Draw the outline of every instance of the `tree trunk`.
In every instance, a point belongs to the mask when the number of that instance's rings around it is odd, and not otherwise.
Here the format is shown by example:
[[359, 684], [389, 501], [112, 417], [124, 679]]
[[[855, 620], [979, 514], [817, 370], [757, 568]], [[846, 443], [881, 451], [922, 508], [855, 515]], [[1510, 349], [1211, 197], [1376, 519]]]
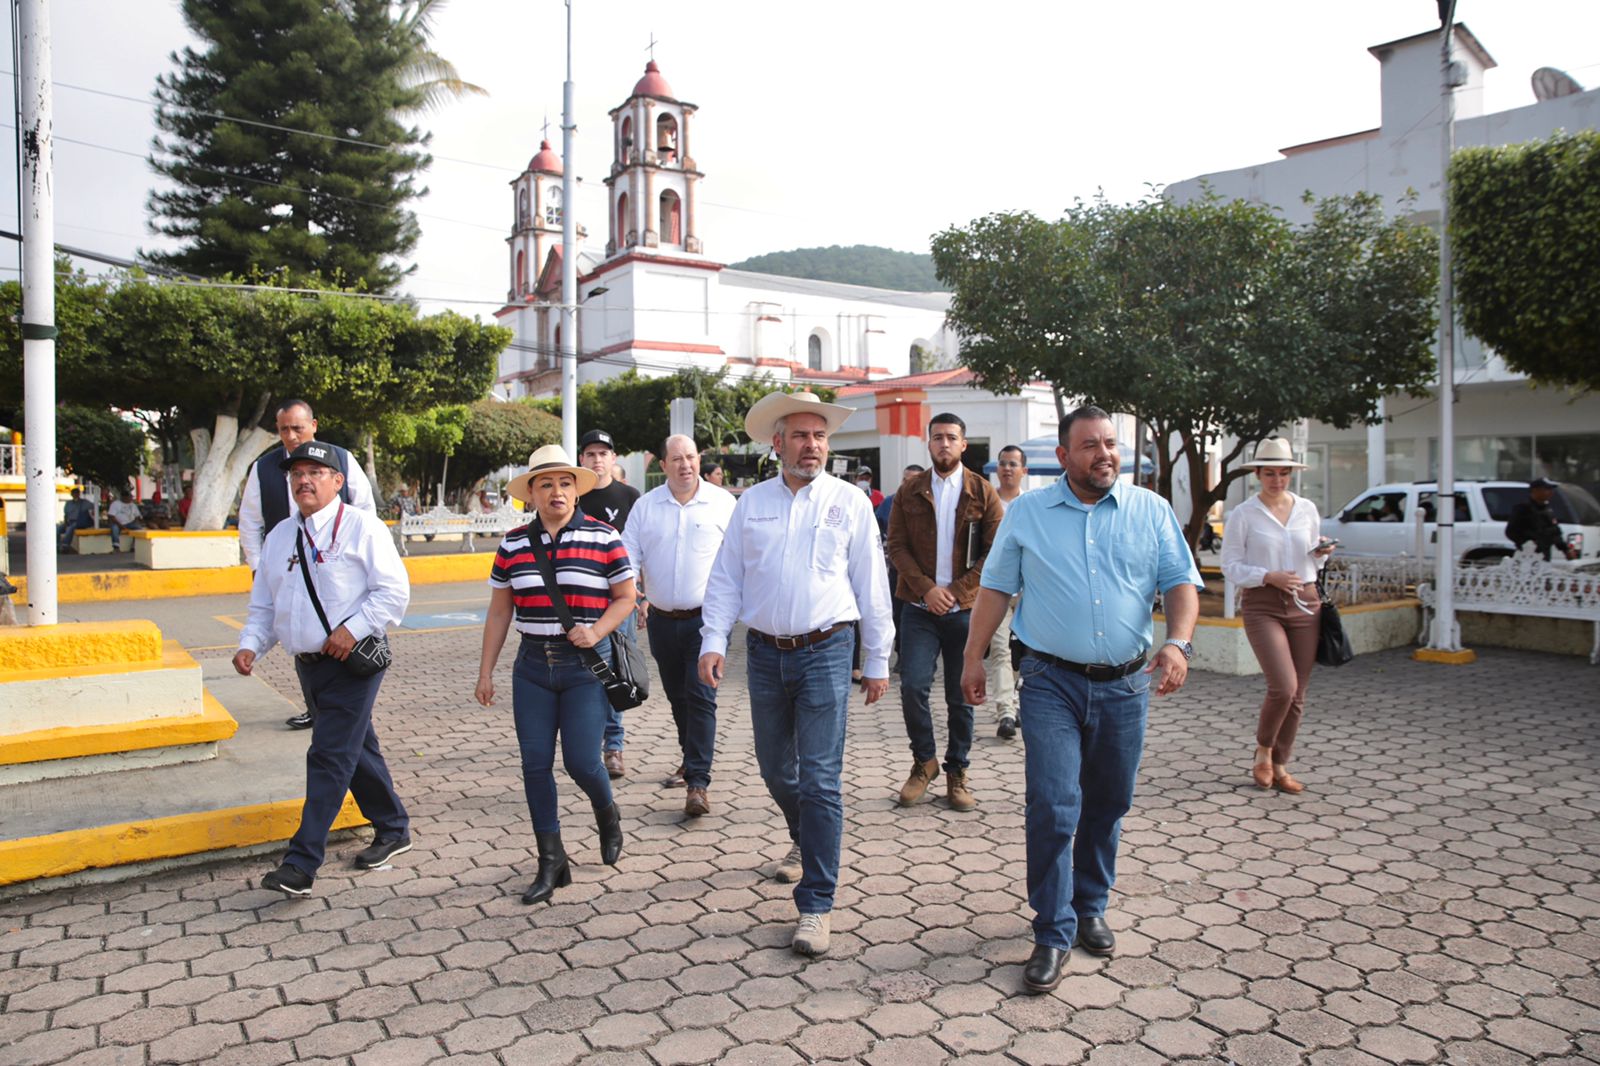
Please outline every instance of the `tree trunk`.
[[268, 398], [263, 397], [247, 429], [241, 432], [237, 409], [217, 411], [212, 429], [197, 428], [191, 431], [196, 457], [193, 498], [189, 515], [184, 527], [188, 532], [224, 529], [235, 497], [248, 474], [250, 465], [277, 440], [275, 434], [258, 426]]
[[365, 471], [372, 489], [375, 500], [379, 505], [380, 513], [382, 510], [382, 503], [378, 486], [378, 479], [375, 462], [375, 449], [374, 440], [375, 434], [369, 428], [364, 435], [364, 449], [366, 457]]
[[1191, 513], [1185, 526], [1186, 539], [1192, 551], [1196, 551], [1201, 531], [1207, 518], [1210, 507], [1216, 502], [1215, 490], [1206, 486], [1206, 465], [1204, 449], [1197, 437], [1190, 430], [1183, 433], [1189, 478]]

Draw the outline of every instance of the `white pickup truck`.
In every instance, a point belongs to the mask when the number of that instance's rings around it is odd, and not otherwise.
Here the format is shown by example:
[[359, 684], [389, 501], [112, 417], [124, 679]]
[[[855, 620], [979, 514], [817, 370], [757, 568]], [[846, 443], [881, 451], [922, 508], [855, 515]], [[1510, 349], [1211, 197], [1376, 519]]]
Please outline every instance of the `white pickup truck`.
[[[1322, 520], [1322, 534], [1340, 541], [1339, 553], [1347, 557], [1435, 557], [1437, 484], [1430, 482], [1377, 485], [1360, 494], [1337, 513]], [[1514, 547], [1503, 531], [1514, 507], [1528, 499], [1528, 483], [1517, 481], [1457, 481], [1454, 533], [1456, 551], [1463, 560], [1473, 561], [1493, 559], [1511, 555]], [[1577, 563], [1591, 563], [1600, 557], [1600, 503], [1583, 487], [1560, 482], [1550, 502], [1568, 544], [1578, 547]]]

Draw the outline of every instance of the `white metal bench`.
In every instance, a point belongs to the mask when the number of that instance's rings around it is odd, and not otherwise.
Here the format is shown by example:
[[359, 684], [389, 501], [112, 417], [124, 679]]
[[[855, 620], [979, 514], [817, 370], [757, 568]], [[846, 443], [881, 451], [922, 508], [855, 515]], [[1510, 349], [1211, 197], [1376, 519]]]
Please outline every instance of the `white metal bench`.
[[[1600, 663], [1600, 574], [1560, 567], [1544, 560], [1528, 543], [1514, 555], [1493, 564], [1462, 564], [1454, 572], [1453, 607], [1457, 610], [1588, 621], [1594, 624], [1595, 639], [1590, 658], [1591, 664]], [[1431, 582], [1418, 585], [1418, 596], [1423, 605], [1423, 620], [1418, 642], [1425, 641], [1431, 630], [1431, 617], [1437, 603], [1437, 593]]]
[[418, 536], [429, 537], [444, 535], [457, 535], [461, 537], [462, 551], [476, 551], [475, 537], [498, 537], [527, 521], [527, 515], [508, 506], [490, 512], [470, 515], [454, 512], [440, 505], [430, 511], [415, 515], [406, 515], [393, 527], [397, 545], [402, 555], [408, 555], [407, 539]]

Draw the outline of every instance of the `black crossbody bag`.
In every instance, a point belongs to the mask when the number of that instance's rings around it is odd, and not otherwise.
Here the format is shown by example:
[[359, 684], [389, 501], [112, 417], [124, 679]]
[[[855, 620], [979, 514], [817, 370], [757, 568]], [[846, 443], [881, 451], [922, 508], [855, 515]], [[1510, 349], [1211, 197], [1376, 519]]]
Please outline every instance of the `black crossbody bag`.
[[[359, 677], [370, 677], [387, 668], [393, 659], [386, 633], [366, 636], [355, 644], [344, 664], [349, 671]], [[313, 606], [321, 623], [331, 637], [332, 628], [322, 606], [312, 579], [304, 545], [303, 533], [297, 530], [296, 548], [304, 580]]]
[[[618, 712], [640, 706], [648, 697], [647, 669], [636, 641], [627, 637], [620, 628], [610, 635], [615, 665], [609, 663], [593, 648], [577, 648], [586, 668], [603, 684], [609, 704]], [[552, 558], [545, 553], [540, 530], [536, 521], [528, 530], [530, 545], [557, 618], [565, 631], [570, 632], [576, 624], [557, 580]]]

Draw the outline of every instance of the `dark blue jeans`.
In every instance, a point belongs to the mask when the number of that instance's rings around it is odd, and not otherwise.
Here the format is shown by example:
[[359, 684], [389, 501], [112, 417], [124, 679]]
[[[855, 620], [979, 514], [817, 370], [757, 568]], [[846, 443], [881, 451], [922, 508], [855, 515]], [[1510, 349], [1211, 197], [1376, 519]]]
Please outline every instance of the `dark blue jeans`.
[[791, 839], [801, 847], [803, 874], [793, 893], [799, 913], [828, 913], [832, 909], [838, 874], [843, 818], [841, 783], [854, 631], [850, 626], [817, 644], [790, 651], [778, 650], [753, 635], [747, 635], [748, 677], [755, 751], [760, 774], [785, 818]]
[[1095, 682], [1030, 654], [1021, 661], [1019, 703], [1025, 749], [1026, 787], [1025, 831], [1029, 903], [1036, 915], [1033, 925], [1035, 943], [1065, 950], [1072, 948], [1080, 916], [1103, 916], [1114, 880], [1121, 819], [1131, 806], [1145, 732], [1150, 676], [1140, 671], [1117, 681]]
[[[606, 701], [606, 716], [603, 728], [603, 748], [607, 751], [623, 751], [625, 736], [623, 722], [623, 712], [616, 710]], [[636, 639], [636, 613], [630, 613], [619, 628], [619, 632], [623, 632]], [[608, 650], [604, 655], [610, 662], [610, 654]]]
[[937, 752], [930, 697], [936, 660], [942, 658], [947, 715], [948, 739], [944, 764], [946, 771], [967, 769], [974, 732], [974, 708], [964, 702], [959, 686], [970, 619], [970, 611], [953, 611], [941, 616], [915, 605], [907, 604], [900, 619], [900, 662], [902, 709], [912, 752], [919, 765], [935, 758]]
[[353, 795], [362, 814], [372, 823], [377, 839], [402, 835], [409, 831], [409, 818], [395, 790], [372, 724], [371, 711], [385, 671], [370, 677], [357, 677], [339, 660], [324, 658], [315, 662], [296, 661], [296, 670], [307, 706], [315, 714], [311, 740], [306, 757], [307, 774], [306, 793], [300, 824], [283, 861], [314, 877], [324, 861], [328, 834], [342, 806], [347, 792]]
[[674, 719], [688, 787], [708, 788], [716, 741], [716, 692], [698, 679], [702, 621], [699, 615], [683, 619], [672, 619], [653, 611], [647, 617], [646, 625], [651, 653], [658, 667], [662, 688], [668, 699]]
[[[610, 781], [601, 760], [600, 740], [610, 706], [603, 686], [584, 665], [578, 650], [563, 638], [552, 640], [524, 638], [518, 651], [513, 674], [513, 714], [522, 763], [525, 793], [535, 832], [555, 832], [561, 829], [553, 768], [556, 742], [559, 735], [565, 769], [598, 809], [612, 804]], [[601, 641], [595, 650], [610, 661], [610, 638]]]

